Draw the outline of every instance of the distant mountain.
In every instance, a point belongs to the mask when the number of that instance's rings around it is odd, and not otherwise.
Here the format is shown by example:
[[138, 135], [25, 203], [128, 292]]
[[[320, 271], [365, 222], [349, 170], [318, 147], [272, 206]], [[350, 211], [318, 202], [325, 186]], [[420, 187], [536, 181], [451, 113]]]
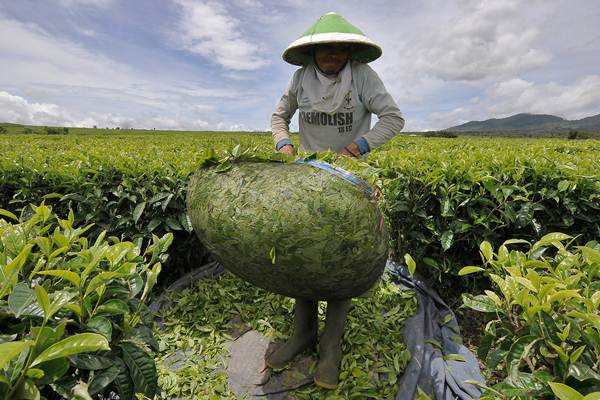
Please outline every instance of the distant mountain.
[[572, 130], [595, 131], [600, 131], [600, 114], [588, 117], [578, 120], [567, 120], [563, 118], [551, 115], [543, 114], [533, 114], [521, 113], [509, 117], [496, 119], [496, 118], [483, 121], [472, 121], [456, 126], [445, 129], [445, 131], [452, 132], [482, 132], [505, 131], [568, 131]]
[[577, 129], [581, 129], [598, 130], [600, 126], [600, 114], [597, 115], [588, 117], [575, 121], [571, 121], [577, 123]]

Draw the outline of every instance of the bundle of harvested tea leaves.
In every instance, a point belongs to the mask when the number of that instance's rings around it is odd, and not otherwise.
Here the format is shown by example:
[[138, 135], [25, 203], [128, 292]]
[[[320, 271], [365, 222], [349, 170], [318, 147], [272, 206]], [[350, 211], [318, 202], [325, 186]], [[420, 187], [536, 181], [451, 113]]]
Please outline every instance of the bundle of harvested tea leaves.
[[188, 194], [188, 213], [198, 237], [224, 267], [255, 285], [277, 293], [293, 297], [322, 300], [339, 299], [354, 297], [368, 290], [382, 273], [387, 257], [388, 236], [383, 219], [368, 185], [354, 177], [323, 162], [296, 162], [292, 163], [247, 161], [239, 160], [203, 164], [191, 179]]

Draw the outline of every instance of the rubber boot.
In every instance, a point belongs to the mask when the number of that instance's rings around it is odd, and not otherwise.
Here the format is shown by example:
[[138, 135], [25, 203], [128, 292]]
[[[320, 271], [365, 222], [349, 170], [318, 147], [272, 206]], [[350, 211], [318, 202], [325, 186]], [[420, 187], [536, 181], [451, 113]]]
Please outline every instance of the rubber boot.
[[345, 323], [351, 301], [347, 300], [328, 301], [325, 328], [320, 340], [319, 345], [319, 361], [314, 376], [314, 381], [316, 385], [328, 389], [334, 389], [338, 386], [339, 369], [342, 356], [341, 341], [343, 335]]
[[278, 349], [266, 357], [266, 365], [272, 368], [279, 369], [284, 367], [298, 354], [315, 345], [317, 337], [318, 321], [317, 302], [309, 300], [296, 299], [294, 309], [294, 327], [292, 336]]

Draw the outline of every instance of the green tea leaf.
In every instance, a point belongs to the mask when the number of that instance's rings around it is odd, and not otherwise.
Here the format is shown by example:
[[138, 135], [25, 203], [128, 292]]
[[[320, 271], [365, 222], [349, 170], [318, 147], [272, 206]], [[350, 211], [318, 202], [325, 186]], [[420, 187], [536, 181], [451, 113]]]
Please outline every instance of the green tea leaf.
[[13, 341], [15, 342], [0, 343], [0, 370], [2, 370], [9, 362], [15, 358], [22, 352], [28, 349], [33, 343], [32, 341]]
[[452, 245], [453, 243], [454, 236], [454, 232], [449, 230], [445, 231], [444, 231], [440, 239], [441, 244], [444, 251], [448, 250]]
[[525, 287], [531, 291], [535, 293], [537, 290], [534, 286], [529, 279], [518, 276], [514, 276], [513, 278], [516, 282]]
[[180, 215], [179, 213], [178, 222], [179, 220], [181, 226], [185, 229], [185, 231], [189, 233], [193, 232], [193, 226], [189, 217], [187, 213], [181, 213]]
[[520, 337], [512, 343], [511, 347], [506, 356], [506, 361], [507, 365], [511, 364], [515, 361], [519, 361], [524, 358], [527, 357], [533, 345], [541, 339], [533, 335], [526, 335]]
[[541, 242], [562, 241], [567, 240], [572, 238], [572, 236], [570, 235], [558, 232], [554, 232], [543, 236], [540, 240], [540, 242]]
[[576, 350], [571, 353], [570, 358], [569, 360], [571, 364], [576, 363], [579, 358], [582, 354], [585, 349], [586, 349], [586, 345], [579, 346]]
[[60, 358], [52, 360], [37, 365], [37, 368], [44, 371], [44, 376], [36, 383], [39, 385], [47, 385], [51, 384], [64, 377], [70, 367], [69, 362], [64, 358]]
[[129, 296], [131, 298], [135, 297], [143, 288], [144, 287], [144, 283], [142, 278], [139, 274], [135, 273], [128, 278]]
[[595, 262], [599, 264], [600, 264], [600, 251], [586, 246], [576, 246], [577, 249], [580, 250], [588, 262]]
[[152, 329], [146, 326], [140, 325], [142, 326], [138, 326], [131, 331], [131, 335], [141, 340], [153, 350], [157, 352], [160, 350], [159, 345], [154, 336]]
[[500, 311], [498, 307], [488, 296], [484, 295], [480, 295], [474, 296], [467, 293], [463, 293], [462, 298], [463, 304], [468, 307], [477, 311], [486, 312], [495, 312]]
[[465, 266], [467, 267], [463, 267], [458, 273], [459, 276], [462, 276], [478, 272], [485, 271], [485, 269], [480, 267], [474, 266]]
[[113, 365], [113, 358], [97, 355], [83, 353], [69, 357], [70, 362], [77, 368], [89, 370], [100, 370], [108, 368]]
[[595, 380], [600, 382], [600, 373], [596, 372], [588, 366], [580, 362], [576, 362], [571, 364], [568, 369], [567, 376], [572, 377], [580, 381], [584, 381], [589, 379], [591, 380]]
[[27, 284], [23, 282], [19, 282], [15, 287], [11, 293], [8, 298], [8, 302], [9, 310], [18, 318], [34, 303], [36, 298], [34, 290], [30, 289]]
[[548, 297], [547, 302], [551, 303], [557, 301], [562, 301], [566, 299], [575, 298], [581, 298], [581, 296], [578, 289], [569, 289], [565, 290], [560, 290]]
[[146, 202], [142, 202], [138, 204], [137, 204], [133, 212], [133, 217], [134, 223], [136, 223], [137, 224], [146, 206]]
[[44, 312], [44, 319], [47, 321], [52, 317], [51, 312], [51, 304], [47, 293], [45, 289], [40, 285], [36, 285], [34, 288], [36, 296], [38, 303], [41, 307]]
[[492, 261], [493, 257], [493, 250], [492, 246], [489, 242], [485, 241], [483, 241], [480, 245], [480, 250], [483, 256], [485, 262], [486, 261]]
[[43, 376], [44, 378], [44, 371], [40, 369], [35, 368], [31, 368], [26, 371], [26, 375], [28, 378], [37, 379], [41, 379]]
[[561, 347], [552, 342], [547, 340], [546, 343], [548, 345], [552, 348], [559, 357], [562, 362], [567, 363], [569, 359], [569, 357]]
[[527, 240], [519, 239], [510, 239], [503, 242], [503, 245], [506, 246], [510, 244], [525, 244], [530, 245], [530, 244]]
[[455, 361], [466, 362], [466, 360], [464, 356], [460, 354], [448, 354], [443, 356], [443, 359], [447, 361]]
[[13, 274], [17, 274], [21, 269], [27, 260], [29, 256], [34, 245], [32, 244], [26, 244], [21, 250], [17, 256], [10, 262], [6, 265], [5, 270], [5, 276], [10, 278]]
[[131, 343], [122, 343], [120, 347], [122, 351], [124, 361], [127, 366], [131, 376], [135, 393], [142, 393], [151, 398], [154, 396], [157, 390], [157, 373], [154, 361], [146, 352], [135, 345]]
[[563, 400], [583, 400], [584, 396], [579, 393], [579, 392], [564, 384], [555, 382], [548, 382], [549, 385], [554, 393], [558, 399]]
[[33, 381], [29, 379], [23, 379], [21, 383], [16, 389], [14, 393], [13, 392], [14, 399], [25, 400], [40, 400], [41, 396], [39, 390]]
[[477, 355], [481, 360], [485, 360], [486, 359], [489, 352], [493, 343], [495, 336], [490, 334], [485, 334], [481, 339], [479, 345], [477, 349]]
[[31, 327], [31, 336], [38, 339], [35, 346], [35, 354], [39, 354], [48, 347], [62, 339], [64, 335], [66, 324], [66, 322], [61, 322], [58, 326], [54, 327], [47, 326], [41, 327]]
[[567, 190], [568, 190], [569, 186], [570, 186], [571, 182], [567, 180], [562, 180], [558, 183], [557, 187], [559, 191], [559, 192], [563, 192]]
[[51, 276], [59, 277], [68, 281], [74, 284], [76, 288], [80, 288], [81, 279], [78, 274], [71, 271], [65, 270], [46, 270], [37, 272], [38, 275]]
[[67, 357], [75, 354], [98, 351], [99, 350], [110, 350], [110, 349], [107, 339], [101, 335], [93, 333], [81, 333], [66, 338], [54, 344], [45, 350], [32, 361], [31, 366], [34, 366], [43, 362], [63, 357]]
[[93, 396], [99, 393], [107, 387], [111, 383], [115, 380], [119, 373], [119, 368], [116, 366], [112, 366], [107, 369], [102, 371], [98, 374], [94, 376], [90, 383], [89, 381], [88, 390], [89, 394]]
[[16, 215], [9, 211], [4, 209], [0, 209], [0, 215], [3, 216], [10, 218], [17, 222], [19, 222], [19, 218]]
[[107, 272], [102, 272], [94, 277], [89, 283], [84, 293], [84, 297], [88, 297], [94, 291], [113, 279], [114, 279], [122, 275], [117, 272], [113, 271]]
[[484, 292], [497, 306], [501, 307], [503, 304], [503, 302], [498, 295], [494, 292], [489, 290], [485, 290]]
[[86, 326], [90, 329], [103, 335], [109, 342], [112, 338], [112, 325], [111, 321], [107, 318], [100, 316], [94, 316], [87, 322]]
[[142, 296], [142, 300], [145, 300], [150, 293], [152, 289], [156, 283], [158, 276], [160, 273], [163, 265], [159, 262], [153, 265], [151, 270], [147, 272], [146, 278], [146, 282], [144, 288]]
[[125, 301], [117, 299], [111, 299], [97, 307], [96, 314], [116, 315], [120, 315], [125, 314], [129, 311], [129, 307]]
[[120, 398], [125, 399], [134, 399], [134, 388], [131, 376], [128, 368], [124, 361], [120, 358], [115, 358], [113, 361], [118, 368], [119, 372], [117, 376], [114, 380], [114, 384], [116, 387]]
[[410, 254], [406, 253], [404, 256], [404, 260], [406, 265], [407, 265], [409, 273], [413, 276], [415, 272], [416, 268], [416, 264], [414, 260], [411, 256]]

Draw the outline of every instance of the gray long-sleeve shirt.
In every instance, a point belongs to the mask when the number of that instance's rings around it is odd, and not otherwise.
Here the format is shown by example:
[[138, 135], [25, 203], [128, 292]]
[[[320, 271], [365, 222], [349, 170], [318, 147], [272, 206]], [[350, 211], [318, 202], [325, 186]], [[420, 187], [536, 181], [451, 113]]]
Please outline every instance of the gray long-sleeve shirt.
[[[292, 117], [299, 109], [299, 120], [300, 144], [303, 149], [314, 151], [332, 150], [338, 152], [346, 146], [353, 142], [366, 141], [370, 150], [382, 145], [403, 129], [404, 125], [404, 119], [400, 110], [376, 73], [366, 64], [352, 61], [352, 80], [351, 89], [339, 109], [330, 114], [315, 111], [312, 107], [301, 84], [306, 67], [299, 69], [295, 72], [272, 117], [271, 125], [273, 138], [275, 145], [283, 141], [289, 140], [289, 125]], [[371, 114], [376, 114], [379, 120], [371, 130]]]

